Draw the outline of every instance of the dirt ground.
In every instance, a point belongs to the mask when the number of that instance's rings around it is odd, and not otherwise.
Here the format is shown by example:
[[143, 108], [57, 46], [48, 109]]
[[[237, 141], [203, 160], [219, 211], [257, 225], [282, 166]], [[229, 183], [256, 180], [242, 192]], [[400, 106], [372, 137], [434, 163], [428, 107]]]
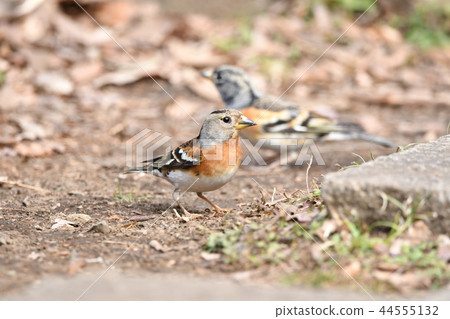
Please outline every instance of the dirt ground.
[[[208, 194], [209, 199], [230, 211], [225, 217], [213, 217], [206, 204], [193, 194], [187, 194], [181, 199], [190, 212], [205, 215], [203, 219], [184, 222], [170, 209], [172, 185], [153, 176], [121, 175], [120, 171], [126, 168], [126, 143], [135, 134], [146, 128], [172, 136], [172, 146], [197, 135], [199, 128], [188, 116], [178, 109], [169, 96], [151, 79], [142, 75], [131, 83], [93, 85], [103, 74], [117, 72], [119, 64], [129, 66], [134, 64], [109, 38], [99, 44], [85, 43], [77, 37], [58, 29], [68, 20], [95, 31], [95, 26], [79, 12], [72, 17], [58, 9], [58, 26], [50, 26], [51, 34], [32, 35], [33, 41], [24, 36], [19, 40], [12, 40], [15, 33], [22, 33], [26, 19], [3, 23], [0, 35], [2, 61], [8, 61], [5, 81], [2, 87], [0, 113], [0, 176], [3, 182], [0, 188], [0, 295], [10, 294], [48, 275], [68, 277], [85, 272], [100, 271], [114, 263], [114, 268], [128, 271], [227, 277], [248, 269], [240, 269], [204, 255], [204, 246], [211, 234], [229, 229], [240, 223], [269, 223], [273, 217], [260, 214], [252, 208], [261, 198], [261, 191], [269, 198], [275, 189], [275, 198], [306, 188], [306, 165], [272, 168], [249, 165], [242, 167], [233, 180], [221, 189]], [[328, 66], [337, 64], [332, 55], [311, 69], [307, 78], [286, 94], [286, 98], [308, 106], [320, 105], [325, 111], [335, 110], [342, 120], [360, 123], [372, 134], [389, 138], [401, 145], [430, 140], [445, 134], [450, 116], [448, 98], [450, 82], [448, 71], [450, 55], [448, 51], [417, 57], [414, 62], [399, 62], [380, 77], [355, 69], [345, 68], [343, 75], [326, 73]], [[161, 65], [162, 71], [151, 74], [200, 124], [207, 114], [221, 105], [213, 86], [193, 74], [216, 64], [208, 47], [204, 64], [180, 60], [173, 66]], [[310, 184], [314, 178], [320, 183], [321, 176], [360, 160], [354, 153], [368, 159], [396, 151], [360, 141], [348, 141], [336, 143], [317, 143], [326, 166], [313, 165], [309, 173]], [[195, 41], [193, 26], [184, 33], [169, 24], [170, 32], [158, 43], [136, 45], [140, 35], [133, 36], [132, 31], [142, 32], [150, 21], [136, 18], [130, 27], [118, 27], [114, 33], [135, 58], [142, 62], [149, 57], [148, 47], [157, 47], [149, 55], [158, 63], [179, 56], [166, 52], [169, 41]], [[285, 264], [266, 264], [251, 270], [251, 275], [242, 280], [254, 283], [276, 283], [285, 271]], [[70, 92], [61, 94], [35, 78], [49, 70], [70, 79], [74, 86]], [[258, 69], [253, 64], [250, 75], [268, 91], [275, 94], [287, 88], [290, 78], [277, 83], [275, 77], [258, 77]], [[338, 46], [338, 51], [367, 50], [377, 47], [356, 33], [375, 32], [358, 26], [351, 43]], [[391, 50], [412, 50], [406, 55], [415, 57], [416, 52], [401, 40], [388, 40], [381, 44]], [[53, 229], [57, 218], [65, 220], [72, 214], [84, 214], [91, 218]], [[219, 62], [235, 63], [245, 67], [245, 63], [231, 54], [214, 54]], [[314, 54], [307, 52], [293, 71], [293, 79], [303, 65], [313, 60]], [[108, 223], [110, 232], [104, 233], [88, 230], [101, 221]], [[186, 85], [186, 78], [199, 83], [199, 92]], [[152, 7], [133, 14], [140, 16], [153, 12]], [[41, 10], [31, 16], [38, 21], [46, 13]], [[133, 222], [132, 217], [149, 216], [147, 221]], [[391, 86], [397, 87], [398, 92], [379, 93]], [[85, 73], [96, 68], [101, 70], [92, 76]], [[131, 193], [135, 200], [119, 201]], [[164, 13], [150, 13], [158, 16], [164, 22]], [[338, 77], [326, 85], [326, 77]], [[170, 77], [163, 74], [168, 67], [171, 71]], [[50, 82], [64, 82], [55, 76]], [[230, 21], [219, 22], [226, 26]]]

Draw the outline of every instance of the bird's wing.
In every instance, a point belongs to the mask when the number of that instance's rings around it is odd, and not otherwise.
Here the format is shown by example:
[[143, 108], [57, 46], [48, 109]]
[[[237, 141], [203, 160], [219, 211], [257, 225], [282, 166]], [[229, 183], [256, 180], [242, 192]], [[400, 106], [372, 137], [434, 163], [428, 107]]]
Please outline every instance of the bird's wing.
[[336, 131], [340, 132], [345, 131], [363, 131], [359, 125], [337, 123], [335, 120], [315, 112], [307, 110], [291, 102], [268, 95], [262, 97], [257, 100], [253, 107], [251, 119], [257, 121], [263, 131], [281, 133], [312, 133], [325, 134]]
[[125, 172], [152, 172], [155, 170], [162, 171], [160, 170], [181, 169], [187, 169], [200, 164], [204, 159], [202, 152], [198, 143], [198, 139], [193, 139], [185, 143], [184, 143], [165, 155], [154, 158], [143, 162], [145, 166], [135, 168]]
[[338, 122], [328, 117], [305, 109], [297, 108], [295, 113], [292, 109], [277, 108], [278, 110], [251, 107], [243, 110], [244, 114], [258, 124], [253, 130], [257, 130], [258, 139], [262, 138], [269, 139], [277, 139], [281, 143], [290, 143], [292, 139], [303, 140], [308, 139], [319, 140], [352, 140], [357, 139], [364, 140], [387, 147], [396, 147], [395, 143], [383, 138], [366, 134], [361, 126], [351, 123]]
[[283, 133], [290, 134], [298, 132], [299, 133], [313, 132], [318, 133], [327, 133], [339, 129], [335, 124], [334, 120], [299, 107], [285, 102], [282, 106], [277, 102], [270, 108], [271, 98], [265, 98], [255, 105], [244, 110], [243, 111], [244, 115], [248, 117], [257, 123], [258, 129], [262, 132]]
[[315, 112], [307, 110], [288, 101], [277, 98], [273, 96], [262, 96], [255, 102], [253, 106], [243, 110], [243, 113], [258, 124], [254, 129], [259, 131], [259, 138], [275, 138], [280, 140], [287, 139], [299, 139], [345, 140], [354, 139], [361, 139], [387, 147], [396, 147], [395, 143], [383, 138], [369, 135], [365, 133], [363, 128], [357, 124], [338, 122], [336, 120]]

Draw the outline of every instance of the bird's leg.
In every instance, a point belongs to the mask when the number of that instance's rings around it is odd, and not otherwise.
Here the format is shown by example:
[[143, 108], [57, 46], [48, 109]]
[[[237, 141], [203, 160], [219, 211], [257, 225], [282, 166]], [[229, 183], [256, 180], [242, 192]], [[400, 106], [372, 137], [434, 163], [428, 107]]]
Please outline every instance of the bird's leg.
[[192, 214], [187, 210], [184, 207], [181, 203], [179, 199], [180, 199], [180, 195], [178, 190], [175, 190], [172, 195], [176, 203], [177, 203], [183, 214], [184, 215], [186, 216], [187, 220], [183, 218], [179, 217], [184, 221], [187, 221], [193, 219], [204, 218], [204, 216], [199, 214]]
[[191, 212], [190, 214], [178, 200], [177, 203], [180, 209], [182, 210], [183, 214], [187, 216], [188, 217], [192, 216], [191, 215]]
[[204, 196], [201, 192], [196, 192], [197, 196], [204, 200], [208, 203], [215, 209], [216, 213], [214, 216], [217, 214], [221, 215], [227, 212], [225, 212], [225, 211], [218, 206], [213, 203]]

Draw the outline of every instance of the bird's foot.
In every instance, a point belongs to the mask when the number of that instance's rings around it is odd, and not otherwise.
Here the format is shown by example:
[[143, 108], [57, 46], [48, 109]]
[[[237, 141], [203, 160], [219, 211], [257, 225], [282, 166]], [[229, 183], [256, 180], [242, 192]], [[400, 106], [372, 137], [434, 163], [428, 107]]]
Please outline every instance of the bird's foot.
[[185, 209], [183, 210], [182, 208], [183, 214], [183, 216], [178, 213], [176, 209], [173, 209], [175, 214], [178, 219], [184, 222], [187, 222], [198, 219], [203, 219], [204, 217], [204, 216], [200, 214], [196, 214], [190, 213], [186, 210]]

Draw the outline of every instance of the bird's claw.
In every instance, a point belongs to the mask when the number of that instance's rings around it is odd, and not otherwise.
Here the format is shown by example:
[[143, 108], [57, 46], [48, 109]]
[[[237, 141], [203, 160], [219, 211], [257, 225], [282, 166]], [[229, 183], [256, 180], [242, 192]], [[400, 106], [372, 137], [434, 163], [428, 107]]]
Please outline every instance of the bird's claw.
[[178, 219], [184, 222], [188, 222], [192, 220], [201, 219], [205, 218], [204, 217], [203, 215], [199, 214], [195, 214], [189, 213], [187, 210], [183, 210], [183, 216], [182, 216], [178, 213], [176, 209], [174, 209], [175, 214]]

